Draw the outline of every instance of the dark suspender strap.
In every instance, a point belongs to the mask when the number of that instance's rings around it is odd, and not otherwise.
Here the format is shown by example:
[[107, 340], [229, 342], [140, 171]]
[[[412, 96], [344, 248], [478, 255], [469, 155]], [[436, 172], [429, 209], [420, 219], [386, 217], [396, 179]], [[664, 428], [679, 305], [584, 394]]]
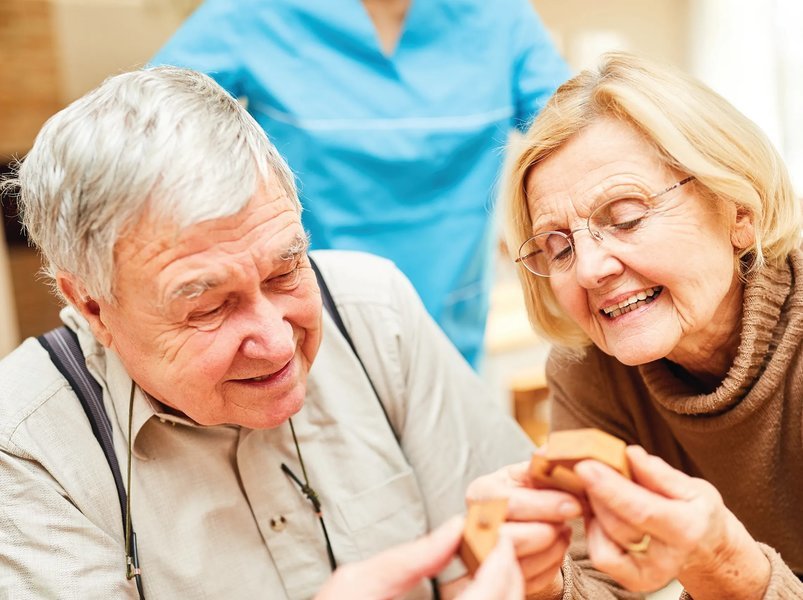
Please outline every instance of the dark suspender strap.
[[90, 422], [93, 433], [102, 449], [113, 475], [123, 517], [123, 529], [125, 531], [126, 493], [113, 444], [112, 427], [104, 407], [102, 389], [88, 370], [76, 334], [66, 327], [62, 326], [48, 332], [37, 338], [42, 346], [46, 349], [53, 363], [67, 380], [80, 401], [86, 415]]
[[348, 332], [338, 311], [329, 289], [318, 267], [312, 258], [308, 257], [315, 273], [322, 297], [323, 306], [335, 323], [338, 329], [347, 342], [362, 368], [380, 406], [387, 422], [398, 444], [401, 446], [401, 441], [399, 436], [395, 429], [384, 404], [359, 354], [351, 337]]
[[[336, 306], [330, 291], [317, 265], [311, 257], [308, 258], [315, 273], [320, 290], [324, 308], [329, 314], [335, 323], [338, 329], [347, 342], [362, 368], [380, 406], [390, 429], [401, 448], [401, 440], [395, 429], [384, 404], [358, 352], [350, 335], [344, 324], [341, 316]], [[431, 578], [430, 582], [433, 594], [433, 600], [440, 600], [440, 589], [436, 578]]]

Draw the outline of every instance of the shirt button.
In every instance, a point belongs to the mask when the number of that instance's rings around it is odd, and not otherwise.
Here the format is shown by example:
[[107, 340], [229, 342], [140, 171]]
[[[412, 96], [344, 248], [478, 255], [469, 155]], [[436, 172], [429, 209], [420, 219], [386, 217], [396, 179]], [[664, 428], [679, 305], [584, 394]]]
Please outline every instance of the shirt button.
[[280, 532], [284, 530], [287, 522], [285, 516], [279, 516], [270, 519], [270, 524], [271, 528], [275, 531]]

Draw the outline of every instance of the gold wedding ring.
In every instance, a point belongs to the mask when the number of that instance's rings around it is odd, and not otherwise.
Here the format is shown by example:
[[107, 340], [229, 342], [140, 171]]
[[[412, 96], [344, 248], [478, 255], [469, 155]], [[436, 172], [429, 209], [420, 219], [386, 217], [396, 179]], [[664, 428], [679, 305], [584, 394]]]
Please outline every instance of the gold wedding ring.
[[626, 551], [631, 554], [641, 554], [646, 553], [650, 544], [651, 540], [651, 534], [645, 533], [640, 541], [633, 543], [626, 544], [623, 546]]

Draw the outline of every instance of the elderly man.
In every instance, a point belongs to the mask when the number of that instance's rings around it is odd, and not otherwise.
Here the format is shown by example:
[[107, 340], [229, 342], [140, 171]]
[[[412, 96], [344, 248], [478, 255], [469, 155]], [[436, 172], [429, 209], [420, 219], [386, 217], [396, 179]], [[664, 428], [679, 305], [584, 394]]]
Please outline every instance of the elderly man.
[[[38, 340], [29, 339], [0, 363], [0, 587], [8, 597], [135, 598], [138, 592], [152, 598], [305, 598], [316, 594], [337, 564], [361, 561], [390, 546], [416, 538], [462, 510], [465, 487], [474, 477], [528, 456], [531, 446], [515, 424], [487, 401], [475, 376], [427, 315], [408, 282], [385, 260], [354, 253], [313, 253], [358, 355], [322, 306], [291, 173], [264, 134], [242, 107], [206, 76], [179, 69], [159, 68], [115, 76], [53, 117], [42, 130], [16, 178], [24, 223], [67, 307], [61, 316], [78, 338], [86, 368], [99, 383], [131, 509], [122, 511], [111, 470], [75, 393]], [[516, 547], [519, 555], [546, 551], [564, 537], [563, 525], [541, 526]], [[454, 525], [440, 539], [441, 552], [453, 553], [458, 535]], [[426, 598], [432, 590], [424, 580], [411, 593]], [[558, 499], [542, 515], [558, 515]], [[341, 577], [355, 597], [354, 578]], [[461, 575], [457, 563], [443, 580]], [[380, 592], [386, 596], [402, 591], [399, 586]], [[368, 567], [366, 578], [383, 576]], [[338, 596], [330, 581], [327, 598]], [[126, 554], [139, 558], [126, 566]]]

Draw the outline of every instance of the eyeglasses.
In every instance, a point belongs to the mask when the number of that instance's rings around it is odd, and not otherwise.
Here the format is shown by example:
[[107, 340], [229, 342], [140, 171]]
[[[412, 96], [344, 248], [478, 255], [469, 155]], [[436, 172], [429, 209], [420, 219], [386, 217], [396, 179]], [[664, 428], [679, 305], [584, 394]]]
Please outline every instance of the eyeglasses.
[[587, 230], [593, 239], [600, 243], [608, 239], [613, 239], [627, 243], [635, 243], [638, 239], [638, 233], [643, 227], [646, 220], [655, 210], [655, 199], [661, 197], [693, 180], [694, 176], [689, 176], [659, 192], [650, 194], [637, 191], [630, 191], [605, 202], [592, 211], [588, 218], [585, 226], [568, 232], [550, 231], [539, 233], [525, 241], [520, 247], [515, 262], [521, 264], [533, 274], [542, 277], [550, 277], [568, 270], [572, 267], [576, 259], [574, 236], [578, 231]]

